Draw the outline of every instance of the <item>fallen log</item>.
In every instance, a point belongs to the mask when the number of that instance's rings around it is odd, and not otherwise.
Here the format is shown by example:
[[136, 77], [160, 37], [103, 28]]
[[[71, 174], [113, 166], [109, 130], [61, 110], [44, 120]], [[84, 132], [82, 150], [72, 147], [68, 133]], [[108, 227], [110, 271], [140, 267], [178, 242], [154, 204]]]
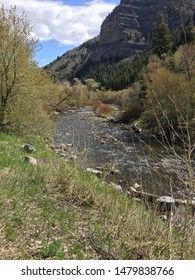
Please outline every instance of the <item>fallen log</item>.
[[145, 192], [136, 190], [133, 188], [131, 188], [131, 191], [127, 194], [130, 195], [132, 197], [139, 198], [144, 201], [152, 204], [157, 206], [158, 209], [164, 212], [166, 212], [175, 211], [176, 207], [183, 206], [188, 206], [192, 208], [192, 212], [194, 215], [195, 211], [195, 201], [193, 200], [191, 200], [189, 201], [177, 198], [174, 198], [170, 196], [158, 196], [160, 195]]

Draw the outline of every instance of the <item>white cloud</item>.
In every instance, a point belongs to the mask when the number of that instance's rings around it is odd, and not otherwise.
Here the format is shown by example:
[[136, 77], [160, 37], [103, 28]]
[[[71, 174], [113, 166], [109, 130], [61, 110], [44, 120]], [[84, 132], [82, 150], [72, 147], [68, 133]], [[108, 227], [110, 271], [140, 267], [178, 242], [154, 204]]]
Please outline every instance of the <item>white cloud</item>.
[[33, 26], [33, 34], [41, 40], [47, 40], [52, 39], [56, 40], [62, 44], [67, 45], [78, 45], [87, 40], [99, 34], [101, 24], [104, 19], [108, 13], [112, 11], [115, 5], [112, 3], [106, 2], [106, 0], [99, 0], [89, 1], [83, 6], [75, 6], [65, 5], [63, 1], [47, 0], [0, 0], [0, 6], [2, 3], [6, 7], [12, 6], [16, 5], [18, 13], [25, 11], [30, 21], [31, 26]]

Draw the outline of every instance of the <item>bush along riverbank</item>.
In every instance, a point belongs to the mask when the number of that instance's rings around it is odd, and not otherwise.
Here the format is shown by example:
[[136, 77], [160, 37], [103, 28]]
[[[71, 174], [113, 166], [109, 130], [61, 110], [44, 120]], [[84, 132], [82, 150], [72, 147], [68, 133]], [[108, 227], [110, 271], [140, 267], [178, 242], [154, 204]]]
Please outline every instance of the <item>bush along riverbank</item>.
[[[71, 161], [66, 162], [56, 154], [38, 138], [22, 139], [16, 136], [0, 133], [0, 209], [1, 213], [0, 226], [0, 259], [194, 259], [194, 230], [191, 224], [185, 224], [175, 227], [171, 221], [171, 217], [168, 221], [162, 221], [155, 211], [149, 212], [139, 202], [117, 192], [96, 176], [77, 167]], [[23, 145], [30, 142], [30, 146]]]

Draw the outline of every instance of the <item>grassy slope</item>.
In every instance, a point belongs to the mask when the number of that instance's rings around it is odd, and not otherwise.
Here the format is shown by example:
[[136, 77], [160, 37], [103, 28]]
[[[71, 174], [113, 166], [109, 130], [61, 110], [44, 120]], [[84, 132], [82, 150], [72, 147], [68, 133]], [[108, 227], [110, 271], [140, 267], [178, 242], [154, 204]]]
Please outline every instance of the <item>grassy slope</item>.
[[81, 170], [72, 163], [64, 161], [51, 150], [39, 139], [31, 139], [30, 143], [36, 146], [37, 150], [32, 156], [38, 158], [38, 165], [34, 166], [22, 160], [26, 154], [20, 147], [29, 140], [5, 134], [0, 134], [0, 252], [0, 259], [129, 259], [153, 259], [182, 258], [194, 258], [193, 247], [191, 243], [186, 242], [185, 252], [180, 250], [181, 238], [180, 233], [172, 230], [157, 218], [154, 213], [150, 214], [142, 206], [113, 190], [98, 178]]

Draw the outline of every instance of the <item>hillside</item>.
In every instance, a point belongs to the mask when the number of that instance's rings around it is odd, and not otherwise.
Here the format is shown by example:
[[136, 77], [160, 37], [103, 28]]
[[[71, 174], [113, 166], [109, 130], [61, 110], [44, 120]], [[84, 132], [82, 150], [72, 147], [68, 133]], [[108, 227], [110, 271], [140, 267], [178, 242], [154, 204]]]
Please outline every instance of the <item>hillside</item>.
[[[162, 222], [156, 212], [148, 212], [145, 207], [138, 202], [119, 193], [94, 175], [78, 168], [71, 161], [67, 162], [57, 155], [38, 138], [32, 137], [25, 139], [11, 135], [0, 133], [0, 208], [1, 213], [0, 226], [0, 260], [20, 260], [67, 259], [71, 260], [82, 259], [86, 260], [93, 259], [194, 259], [193, 239], [189, 237], [182, 246], [183, 232], [173, 230], [171, 238], [169, 224]], [[37, 158], [37, 163], [31, 163], [24, 160], [29, 154], [21, 148], [28, 140], [37, 150], [33, 154], [33, 158]]]
[[57, 76], [58, 79], [67, 79], [71, 78], [76, 77], [78, 72], [82, 69], [84, 65], [86, 65], [92, 56], [94, 51], [99, 43], [99, 36], [98, 36], [86, 42], [77, 48], [74, 49], [64, 54], [45, 67], [52, 75]]
[[88, 41], [77, 48], [64, 54], [48, 65], [47, 64], [46, 69], [60, 80], [67, 79], [71, 79], [75, 77], [82, 78], [88, 75], [89, 73], [97, 64], [118, 62], [123, 60], [126, 62], [132, 57], [138, 54], [144, 53], [150, 49], [151, 45], [151, 39], [160, 14], [164, 14], [167, 19], [170, 30], [174, 31], [180, 28], [190, 18], [194, 17], [194, 12], [195, 10], [193, 1], [190, 0], [182, 1], [183, 5], [177, 1], [165, 0], [151, 0], [147, 1], [143, 0], [122, 0], [120, 4], [107, 17], [102, 24], [101, 28], [100, 35], [95, 38]]

